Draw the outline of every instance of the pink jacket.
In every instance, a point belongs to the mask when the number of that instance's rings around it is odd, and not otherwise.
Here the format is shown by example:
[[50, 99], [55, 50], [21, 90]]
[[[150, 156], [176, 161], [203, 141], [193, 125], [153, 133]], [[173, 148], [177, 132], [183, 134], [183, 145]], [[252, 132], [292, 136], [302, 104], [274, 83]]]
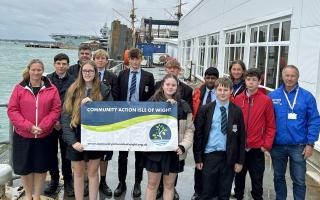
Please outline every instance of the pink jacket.
[[[7, 114], [10, 120], [14, 124], [15, 132], [23, 137], [28, 138], [41, 138], [45, 137], [51, 133], [54, 125], [60, 118], [61, 104], [58, 91], [56, 87], [45, 77], [43, 77], [44, 84], [36, 97], [32, 91], [24, 81], [19, 84], [15, 86], [9, 101]], [[42, 129], [42, 133], [37, 135], [32, 134], [30, 131], [33, 125], [37, 126]]]

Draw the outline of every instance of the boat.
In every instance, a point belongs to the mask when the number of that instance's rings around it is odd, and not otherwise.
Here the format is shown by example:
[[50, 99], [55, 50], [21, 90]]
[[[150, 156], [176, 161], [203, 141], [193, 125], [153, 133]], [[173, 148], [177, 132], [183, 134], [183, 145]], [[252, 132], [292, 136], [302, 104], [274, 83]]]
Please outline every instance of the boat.
[[49, 36], [60, 44], [67, 47], [73, 47], [77, 48], [80, 44], [90, 40], [98, 40], [99, 38], [100, 37], [85, 35], [67, 34], [51, 34]]

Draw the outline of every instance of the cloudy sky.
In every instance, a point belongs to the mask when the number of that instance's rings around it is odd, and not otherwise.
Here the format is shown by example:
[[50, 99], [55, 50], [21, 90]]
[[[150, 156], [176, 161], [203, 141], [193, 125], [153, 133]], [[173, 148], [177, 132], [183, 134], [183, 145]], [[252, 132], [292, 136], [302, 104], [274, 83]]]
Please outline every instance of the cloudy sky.
[[[129, 12], [131, 8], [131, 0], [0, 0], [0, 39], [23, 39], [46, 40], [51, 40], [49, 36], [51, 33], [72, 34], [80, 34], [99, 35], [99, 30], [107, 20], [109, 26], [114, 19], [118, 19], [125, 24], [129, 24], [118, 12], [129, 18]], [[135, 0], [136, 13], [138, 20], [142, 17], [147, 18], [151, 16], [155, 19], [173, 19], [169, 13], [173, 14], [177, 9], [178, 0]], [[185, 4], [182, 9], [184, 14], [192, 8], [200, 0], [182, 0]]]

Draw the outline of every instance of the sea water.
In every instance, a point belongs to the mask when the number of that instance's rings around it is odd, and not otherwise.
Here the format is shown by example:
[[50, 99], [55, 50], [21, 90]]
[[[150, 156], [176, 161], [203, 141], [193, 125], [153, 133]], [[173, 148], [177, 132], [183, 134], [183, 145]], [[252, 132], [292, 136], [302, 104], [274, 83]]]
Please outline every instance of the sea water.
[[[53, 59], [56, 54], [60, 53], [64, 53], [68, 55], [70, 59], [70, 64], [73, 64], [77, 62], [77, 50], [71, 49], [59, 49], [37, 48], [33, 48], [25, 47], [24, 43], [18, 42], [4, 42], [0, 41], [0, 104], [7, 104], [10, 98], [13, 89], [15, 85], [19, 83], [22, 79], [22, 73], [25, 68], [30, 60], [35, 58], [39, 59], [43, 61], [45, 66], [45, 72], [50, 73], [54, 71], [53, 64]], [[0, 142], [5, 141], [9, 139], [9, 121], [7, 115], [7, 108], [3, 107], [0, 107]]]

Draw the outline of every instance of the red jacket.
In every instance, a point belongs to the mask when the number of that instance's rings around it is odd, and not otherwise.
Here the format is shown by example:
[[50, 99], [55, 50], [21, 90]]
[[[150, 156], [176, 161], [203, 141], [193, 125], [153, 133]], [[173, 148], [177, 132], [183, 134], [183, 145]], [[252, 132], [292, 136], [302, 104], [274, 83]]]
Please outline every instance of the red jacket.
[[246, 94], [246, 90], [234, 99], [234, 103], [239, 106], [242, 110], [243, 115], [245, 123], [246, 133], [247, 133], [246, 138], [246, 148], [258, 148], [263, 147], [270, 151], [272, 147], [273, 141], [274, 140], [276, 127], [275, 126], [275, 120], [273, 107], [271, 99], [267, 96], [260, 90], [259, 90], [254, 94], [249, 97]]
[[194, 120], [199, 109], [202, 104], [203, 97], [206, 91], [206, 86], [207, 85], [203, 84], [201, 86], [195, 89], [193, 94], [192, 97], [192, 108], [193, 108], [192, 112], [193, 120]]
[[[45, 77], [43, 77], [44, 84], [36, 96], [35, 97], [33, 93], [25, 81], [15, 86], [9, 101], [7, 114], [10, 120], [13, 124], [15, 129], [15, 132], [23, 137], [28, 138], [41, 138], [45, 137], [51, 133], [54, 125], [60, 118], [61, 103], [58, 91], [55, 86], [51, 84], [49, 80]], [[36, 136], [30, 132], [33, 125], [37, 126], [42, 129], [42, 133]]]

